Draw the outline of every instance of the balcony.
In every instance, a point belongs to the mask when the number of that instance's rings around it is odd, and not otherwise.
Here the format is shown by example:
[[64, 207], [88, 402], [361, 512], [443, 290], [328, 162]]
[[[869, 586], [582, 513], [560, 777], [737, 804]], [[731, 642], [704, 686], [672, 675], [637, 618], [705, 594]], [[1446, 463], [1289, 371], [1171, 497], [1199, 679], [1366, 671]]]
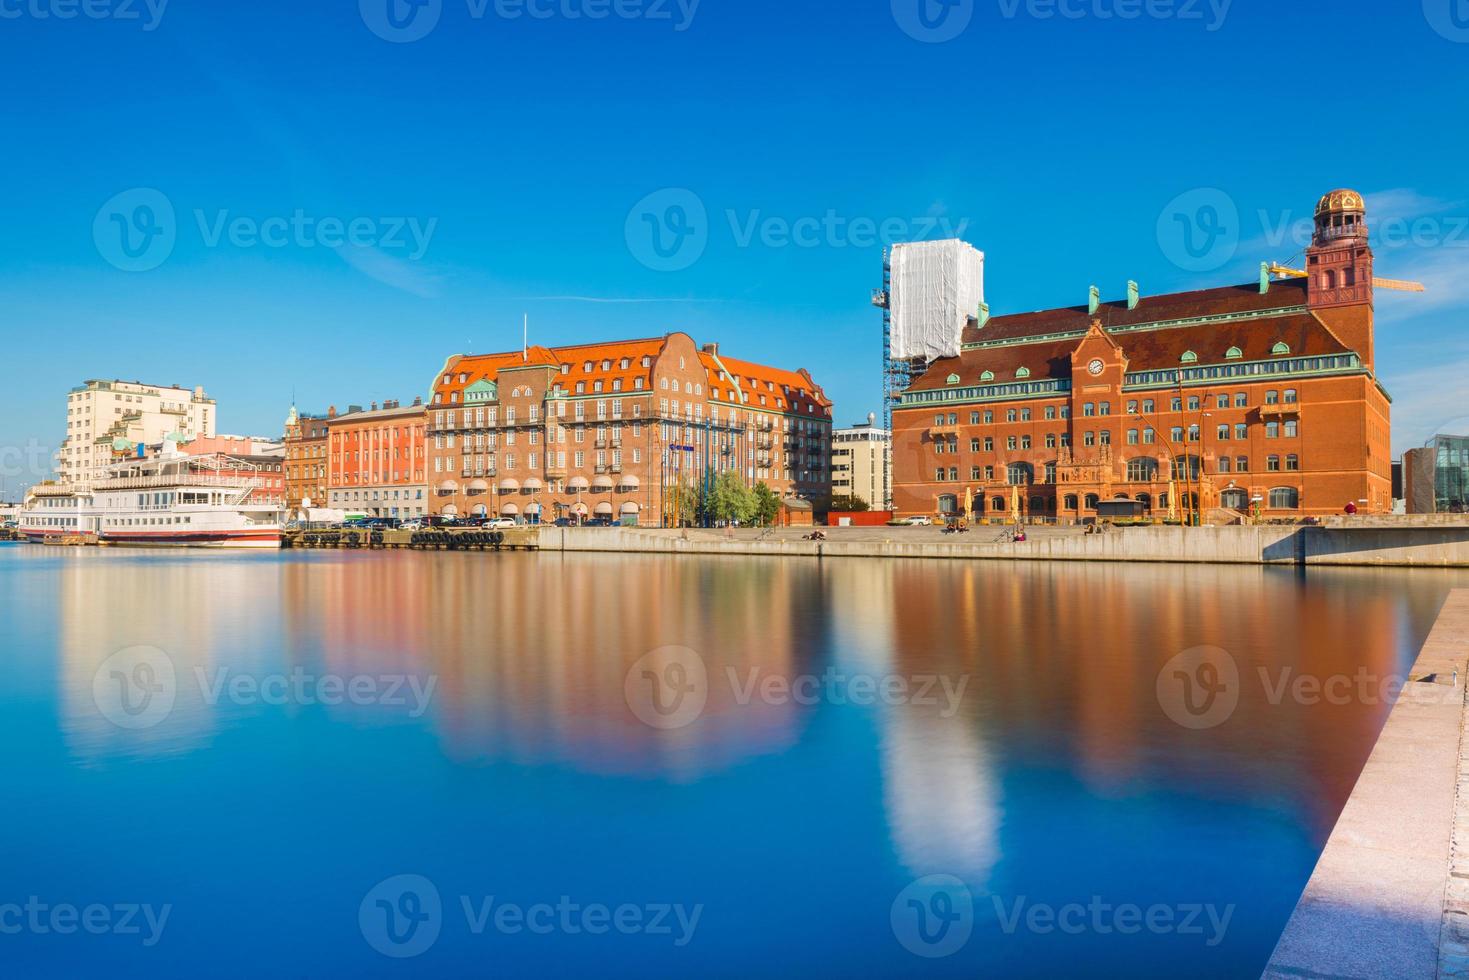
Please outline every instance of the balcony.
[[1300, 413], [1299, 403], [1284, 403], [1280, 404], [1267, 404], [1260, 407], [1259, 412], [1262, 419], [1276, 419], [1294, 417], [1299, 417]]

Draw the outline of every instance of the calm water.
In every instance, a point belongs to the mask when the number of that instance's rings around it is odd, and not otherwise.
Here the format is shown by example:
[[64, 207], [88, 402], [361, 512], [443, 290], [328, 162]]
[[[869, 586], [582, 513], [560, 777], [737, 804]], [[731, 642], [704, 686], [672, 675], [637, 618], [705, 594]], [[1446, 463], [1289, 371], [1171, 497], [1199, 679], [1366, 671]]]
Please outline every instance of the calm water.
[[[1386, 715], [1378, 697], [1273, 697], [1275, 679], [1404, 671], [1458, 574], [1177, 567], [387, 554], [287, 553], [279, 556], [110, 552], [0, 545], [0, 591], [8, 664], [0, 724], [6, 747], [0, 902], [46, 909], [0, 911], [4, 975], [555, 976], [1258, 975]], [[1160, 700], [1159, 673], [1175, 654], [1204, 644], [1221, 648], [1239, 673], [1237, 706], [1209, 729], [1178, 725]], [[1227, 927], [1112, 929], [1129, 923], [1104, 911], [1048, 927], [1047, 910], [1164, 906], [1182, 927], [1192, 906], [1230, 912]]]

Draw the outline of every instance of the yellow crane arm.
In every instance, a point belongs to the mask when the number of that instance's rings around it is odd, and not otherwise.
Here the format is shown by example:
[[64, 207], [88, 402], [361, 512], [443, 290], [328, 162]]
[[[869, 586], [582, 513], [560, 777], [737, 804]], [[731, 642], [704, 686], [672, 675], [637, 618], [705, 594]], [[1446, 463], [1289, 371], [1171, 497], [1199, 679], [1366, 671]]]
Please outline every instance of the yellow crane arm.
[[[1418, 282], [1374, 277], [1373, 284], [1375, 288], [1413, 292], [1424, 292], [1426, 288], [1423, 284]], [[1305, 278], [1309, 275], [1305, 270], [1300, 270], [1276, 264], [1271, 264], [1268, 271], [1276, 277]]]

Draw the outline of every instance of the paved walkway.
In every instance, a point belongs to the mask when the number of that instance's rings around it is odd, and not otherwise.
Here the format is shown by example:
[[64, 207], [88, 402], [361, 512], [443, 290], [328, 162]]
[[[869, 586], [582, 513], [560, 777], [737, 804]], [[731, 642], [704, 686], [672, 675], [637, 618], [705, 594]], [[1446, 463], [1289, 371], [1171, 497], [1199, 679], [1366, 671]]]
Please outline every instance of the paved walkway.
[[1469, 756], [1464, 723], [1466, 654], [1469, 650], [1469, 589], [1451, 592], [1415, 664], [1401, 698], [1394, 707], [1266, 969], [1265, 978], [1342, 978], [1469, 977]]

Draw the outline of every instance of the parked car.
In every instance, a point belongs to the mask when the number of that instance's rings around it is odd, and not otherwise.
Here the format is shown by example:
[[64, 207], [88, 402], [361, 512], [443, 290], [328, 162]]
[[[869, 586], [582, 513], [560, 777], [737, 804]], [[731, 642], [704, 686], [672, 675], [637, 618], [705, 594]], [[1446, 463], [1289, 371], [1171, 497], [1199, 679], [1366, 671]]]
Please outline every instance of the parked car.
[[611, 527], [615, 526], [615, 522], [611, 518], [605, 517], [595, 517], [590, 519], [586, 522], [585, 526], [590, 527]]
[[554, 526], [559, 527], [574, 527], [578, 525], [576, 519], [568, 517], [563, 517], [555, 519]]
[[420, 518], [406, 520], [399, 525], [399, 529], [407, 531], [418, 531], [422, 530], [427, 526], [424, 519]]
[[484, 526], [491, 529], [499, 529], [512, 528], [517, 526], [517, 522], [513, 519], [508, 517], [489, 518]]
[[933, 522], [930, 516], [922, 515], [910, 517], [907, 521], [908, 524], [914, 526], [931, 526]]

